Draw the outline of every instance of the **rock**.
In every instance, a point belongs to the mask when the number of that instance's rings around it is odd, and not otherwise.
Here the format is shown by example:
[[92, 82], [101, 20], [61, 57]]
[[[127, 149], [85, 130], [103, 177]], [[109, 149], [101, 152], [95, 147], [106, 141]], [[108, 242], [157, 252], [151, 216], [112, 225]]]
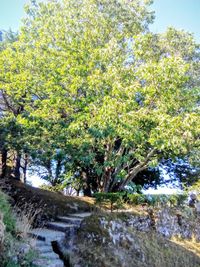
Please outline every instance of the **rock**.
[[74, 218], [78, 220], [78, 219], [81, 220], [82, 220], [92, 215], [92, 213], [90, 212], [83, 212], [79, 213], [71, 213], [69, 214], [69, 218]]
[[65, 232], [70, 231], [71, 228], [75, 228], [75, 225], [73, 224], [71, 224], [63, 222], [49, 222], [48, 224], [47, 222], [47, 227], [48, 229], [52, 229], [58, 231]]
[[58, 216], [57, 219], [62, 222], [73, 224], [75, 224], [79, 226], [81, 223], [83, 219], [84, 218], [78, 218], [75, 216], [76, 217], [66, 216]]
[[17, 265], [19, 262], [18, 263], [18, 258], [15, 254], [15, 256], [11, 257], [11, 261], [15, 264]]
[[38, 259], [36, 260], [35, 260], [31, 263], [36, 267], [64, 267], [64, 265], [62, 261], [58, 259], [56, 260], [39, 259]]
[[31, 248], [29, 244], [22, 244], [19, 248], [19, 252], [20, 254], [24, 254], [24, 255], [29, 253], [30, 249]]
[[0, 246], [3, 244], [4, 240], [5, 224], [4, 226], [3, 219], [3, 215], [4, 214], [0, 213]]
[[200, 202], [197, 202], [195, 205], [196, 211], [199, 216], [200, 214]]
[[58, 231], [47, 229], [43, 228], [45, 229], [40, 228], [36, 228], [32, 230], [28, 233], [32, 236], [40, 240], [49, 242], [61, 240], [65, 237], [65, 233]]
[[189, 206], [194, 208], [195, 206], [196, 200], [197, 202], [197, 198], [196, 194], [192, 193], [191, 195], [190, 193]]
[[[59, 255], [61, 255], [66, 254], [66, 251], [70, 251], [73, 247], [73, 240], [76, 230], [80, 225], [83, 219], [91, 215], [91, 213], [82, 212], [84, 213], [74, 213], [67, 216], [58, 216], [58, 220], [53, 222], [51, 221], [47, 222], [45, 228], [38, 228], [32, 229], [29, 233], [30, 237], [31, 236], [37, 239], [36, 240], [32, 239], [31, 242], [33, 246], [39, 253], [39, 258], [33, 262], [34, 266], [38, 267], [42, 267], [46, 266], [51, 267], [62, 267], [64, 266], [63, 262], [59, 259]], [[60, 254], [56, 254], [53, 250], [56, 249], [56, 252]]]

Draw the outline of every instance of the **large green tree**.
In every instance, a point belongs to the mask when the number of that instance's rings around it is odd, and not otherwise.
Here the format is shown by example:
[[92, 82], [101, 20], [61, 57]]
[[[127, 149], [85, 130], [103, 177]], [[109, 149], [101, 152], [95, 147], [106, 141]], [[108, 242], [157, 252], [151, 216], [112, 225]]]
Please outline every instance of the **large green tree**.
[[[41, 142], [32, 142], [32, 149], [43, 151], [43, 155], [54, 164], [55, 160], [47, 155], [53, 155], [52, 151], [61, 151], [69, 155], [67, 165], [84, 180], [84, 188], [88, 193], [92, 184], [96, 190], [108, 191], [121, 190], [135, 178], [139, 172], [157, 164], [160, 159], [178, 156], [183, 156], [199, 146], [199, 82], [198, 77], [199, 65], [199, 48], [190, 34], [170, 28], [165, 34], [157, 35], [148, 32], [148, 25], [153, 21], [153, 15], [148, 8], [151, 1], [105, 0], [64, 0], [60, 1], [38, 2], [34, 1], [32, 5], [26, 8], [27, 16], [14, 50], [7, 47], [0, 55], [0, 66], [3, 71], [0, 80], [0, 85], [9, 97], [23, 103], [23, 112], [17, 116], [17, 121], [25, 130], [27, 137], [32, 131], [35, 122], [43, 122], [42, 131], [40, 125], [35, 131], [35, 138], [40, 137]], [[52, 148], [45, 142], [49, 137]], [[52, 129], [56, 129], [56, 135], [51, 133]], [[42, 165], [44, 157], [39, 161]]]

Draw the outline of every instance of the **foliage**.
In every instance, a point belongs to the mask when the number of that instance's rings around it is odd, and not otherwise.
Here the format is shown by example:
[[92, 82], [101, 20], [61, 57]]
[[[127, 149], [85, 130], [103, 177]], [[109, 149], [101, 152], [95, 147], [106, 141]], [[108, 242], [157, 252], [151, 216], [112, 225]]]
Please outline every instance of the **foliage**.
[[[34, 214], [33, 214], [29, 205], [28, 210], [20, 211], [19, 209], [17, 216], [11, 208], [8, 197], [0, 190], [0, 211], [3, 215], [3, 221], [6, 227], [4, 235], [3, 243], [1, 247], [0, 254], [0, 265], [3, 267], [19, 267], [17, 266], [32, 267], [31, 263], [36, 256], [36, 253], [31, 249], [25, 254], [20, 252], [20, 247], [27, 243], [28, 243], [27, 237], [27, 233], [31, 226], [30, 225], [33, 221], [33, 215], [36, 215], [37, 211], [34, 210]], [[12, 259], [17, 259], [17, 261], [15, 260]]]
[[1, 191], [0, 192], [0, 211], [3, 215], [3, 221], [6, 227], [6, 230], [9, 232], [14, 232], [15, 228], [15, 221], [14, 216], [12, 212], [11, 207], [9, 203], [8, 197]]
[[149, 195], [141, 194], [128, 194], [128, 198], [127, 201], [131, 204], [137, 205], [141, 205], [146, 204], [152, 206], [162, 206], [169, 205], [173, 207], [178, 206], [182, 206], [186, 201], [188, 197], [188, 195], [186, 194], [176, 194], [172, 195], [160, 194], [147, 194]]
[[61, 185], [59, 184], [54, 186], [50, 185], [49, 185], [44, 184], [39, 187], [42, 189], [47, 190], [53, 192], [62, 192], [63, 190], [64, 189], [62, 183]]
[[197, 182], [199, 178], [200, 173], [200, 169], [196, 164], [196, 166], [191, 164], [186, 157], [185, 159], [180, 159], [170, 160], [172, 159], [165, 160], [162, 162], [161, 162], [160, 166], [166, 173], [168, 175], [171, 177], [173, 177], [173, 179], [170, 179], [171, 184], [175, 184], [178, 182], [182, 188], [183, 189], [188, 187]]
[[31, 247], [29, 251], [24, 253], [20, 252], [20, 248], [26, 243], [22, 243], [17, 240], [12, 236], [11, 235], [7, 235], [4, 247], [3, 255], [0, 256], [2, 256], [0, 260], [1, 266], [4, 267], [22, 267], [20, 266], [29, 267], [33, 267], [33, 263], [32, 265], [33, 260], [37, 258], [38, 257], [38, 253], [32, 249], [31, 250]]
[[33, 1], [26, 9], [26, 17], [22, 28], [16, 41], [8, 44], [0, 53], [0, 84], [3, 101], [1, 129], [9, 134], [4, 134], [6, 148], [14, 150], [21, 154], [28, 154], [31, 162], [39, 171], [44, 169], [46, 174], [41, 174], [42, 178], [49, 180], [53, 186], [63, 182], [63, 175], [70, 170], [74, 178], [77, 173], [82, 180], [84, 191], [100, 191], [109, 192], [122, 190], [140, 173], [150, 167], [155, 167], [164, 158], [182, 157], [193, 152], [199, 145], [200, 122], [199, 115], [199, 84], [198, 75], [200, 63], [199, 47], [191, 34], [170, 28], [163, 34], [154, 34], [148, 31], [148, 26], [153, 20], [153, 14], [148, 7], [151, 1], [105, 0], [101, 1], [97, 0], [57, 0], [45, 2]]
[[128, 197], [128, 202], [131, 204], [137, 205], [146, 203], [146, 200], [145, 195], [137, 194], [129, 194]]
[[191, 186], [186, 189], [186, 191], [191, 192], [192, 191], [196, 191], [198, 195], [200, 192], [200, 180], [199, 180]]
[[[166, 182], [163, 178], [162, 173], [160, 170], [159, 165], [155, 167], [149, 167], [146, 169], [138, 173], [136, 177], [134, 178], [134, 182], [137, 186], [139, 185], [144, 189], [148, 189], [149, 187], [154, 188], [158, 188], [156, 187]], [[140, 193], [139, 191], [136, 192]]]
[[109, 204], [111, 213], [114, 209], [118, 209], [122, 207], [123, 205], [123, 199], [124, 193], [107, 193], [101, 192], [103, 193], [96, 193], [94, 194], [95, 200], [95, 204], [100, 206], [106, 206], [104, 205]]

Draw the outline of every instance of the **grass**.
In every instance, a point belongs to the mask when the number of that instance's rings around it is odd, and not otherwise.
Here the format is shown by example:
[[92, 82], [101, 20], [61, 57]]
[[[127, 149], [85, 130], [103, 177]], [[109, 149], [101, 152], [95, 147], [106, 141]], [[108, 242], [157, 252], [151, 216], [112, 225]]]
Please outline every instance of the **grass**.
[[26, 203], [23, 205], [23, 209], [20, 209], [16, 206], [14, 209], [16, 221], [16, 225], [15, 229], [16, 235], [18, 238], [24, 239], [28, 238], [28, 234], [32, 228], [32, 226], [36, 218], [41, 212], [41, 208], [35, 208], [33, 205]]
[[54, 219], [57, 215], [63, 216], [75, 212], [79, 210], [84, 211], [90, 211], [93, 206], [94, 200], [90, 198], [78, 197], [64, 196], [63, 194], [59, 193], [52, 192], [33, 187], [29, 185], [26, 185], [20, 182], [16, 181], [9, 180], [4, 182], [4, 186], [3, 187], [6, 193], [10, 195], [14, 200], [14, 201], [21, 210], [26, 209], [26, 205], [30, 205], [37, 210], [38, 206], [42, 211], [35, 217], [35, 222], [39, 223], [40, 227], [40, 221], [42, 224], [46, 221]]
[[[97, 215], [86, 219], [84, 224], [78, 234], [77, 241], [79, 251], [79, 255], [75, 254], [72, 258], [76, 261], [80, 261], [85, 267], [111, 267], [109, 266], [115, 267], [119, 266], [128, 267], [200, 267], [200, 243], [198, 243], [194, 240], [170, 240], [163, 237], [154, 231], [144, 232], [136, 230], [133, 226], [129, 227], [124, 227], [112, 229], [111, 220], [116, 221], [119, 225], [119, 221], [125, 222], [129, 215], [125, 213], [120, 214], [118, 213], [107, 214], [102, 216], [108, 221], [107, 228], [103, 228], [97, 219], [103, 215]], [[114, 244], [110, 235], [111, 231], [114, 237], [118, 236], [118, 240]]]
[[[28, 239], [28, 232], [35, 217], [39, 211], [32, 208], [31, 206], [27, 205], [25, 209], [21, 210], [16, 207], [12, 208], [9, 202], [9, 197], [0, 190], [0, 267], [32, 267], [31, 263], [36, 256], [36, 252], [30, 247]], [[24, 246], [29, 249], [23, 250]]]
[[181, 238], [174, 237], [170, 240], [174, 243], [192, 252], [199, 257], [200, 257], [200, 242], [197, 242], [195, 238], [193, 237], [192, 239], [188, 240], [181, 239]]
[[3, 223], [4, 223], [8, 232], [13, 232], [15, 228], [15, 220], [13, 215], [12, 212], [11, 208], [9, 204], [9, 200], [8, 196], [1, 191], [0, 192], [0, 211], [2, 215], [1, 215], [3, 219]]
[[[43, 222], [59, 215], [64, 215], [77, 210], [86, 211], [90, 210], [95, 211], [92, 217], [86, 219], [81, 229], [78, 233], [76, 243], [80, 253], [72, 258], [77, 259], [81, 259], [84, 267], [115, 267], [119, 266], [126, 267], [200, 267], [200, 244], [195, 241], [195, 239], [189, 240], [181, 240], [176, 237], [169, 240], [161, 236], [154, 231], [150, 231], [146, 233], [137, 230], [132, 227], [126, 227], [118, 244], [113, 244], [107, 229], [102, 229], [97, 218], [104, 216], [109, 223], [114, 220], [126, 222], [130, 215], [137, 216], [141, 218], [148, 216], [148, 207], [144, 205], [132, 205], [124, 204], [123, 212], [118, 211], [108, 212], [109, 205], [99, 209], [95, 206], [93, 198], [77, 197], [69, 197], [61, 194], [35, 188], [18, 182], [14, 181], [3, 188], [10, 188], [9, 194], [14, 198], [18, 205], [17, 218], [14, 222], [19, 239], [25, 239], [30, 228], [36, 219]], [[188, 220], [196, 221], [195, 215], [191, 213], [191, 209], [186, 209], [182, 211], [184, 217]], [[6, 220], [9, 225], [11, 209], [1, 204], [4, 209], [4, 213], [7, 218]], [[176, 212], [175, 208], [170, 208], [170, 212], [174, 212], [174, 217]], [[124, 237], [131, 236], [132, 242]], [[40, 210], [35, 211], [39, 203]], [[96, 238], [94, 240], [88, 238], [88, 236]], [[155, 207], [154, 209], [155, 213], [158, 211]], [[26, 265], [29, 262], [28, 255]], [[6, 203], [9, 203], [7, 198]]]

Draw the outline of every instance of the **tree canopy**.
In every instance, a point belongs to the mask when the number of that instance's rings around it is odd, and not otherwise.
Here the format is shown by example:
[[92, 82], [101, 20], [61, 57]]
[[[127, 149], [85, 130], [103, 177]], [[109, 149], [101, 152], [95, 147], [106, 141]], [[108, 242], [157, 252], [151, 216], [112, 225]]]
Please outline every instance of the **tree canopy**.
[[46, 176], [54, 185], [70, 177], [81, 181], [85, 191], [108, 191], [123, 190], [140, 172], [156, 165], [164, 158], [172, 158], [193, 154], [199, 148], [200, 121], [199, 114], [199, 86], [200, 48], [190, 33], [170, 28], [163, 34], [150, 33], [148, 27], [153, 21], [154, 14], [148, 10], [152, 1], [104, 0], [55, 0], [46, 2], [34, 1], [26, 9], [27, 16], [17, 39], [13, 42], [9, 42], [0, 52], [1, 130], [2, 141], [1, 150], [16, 151], [20, 161], [25, 154], [31, 165], [37, 165], [39, 169], [45, 169]]

